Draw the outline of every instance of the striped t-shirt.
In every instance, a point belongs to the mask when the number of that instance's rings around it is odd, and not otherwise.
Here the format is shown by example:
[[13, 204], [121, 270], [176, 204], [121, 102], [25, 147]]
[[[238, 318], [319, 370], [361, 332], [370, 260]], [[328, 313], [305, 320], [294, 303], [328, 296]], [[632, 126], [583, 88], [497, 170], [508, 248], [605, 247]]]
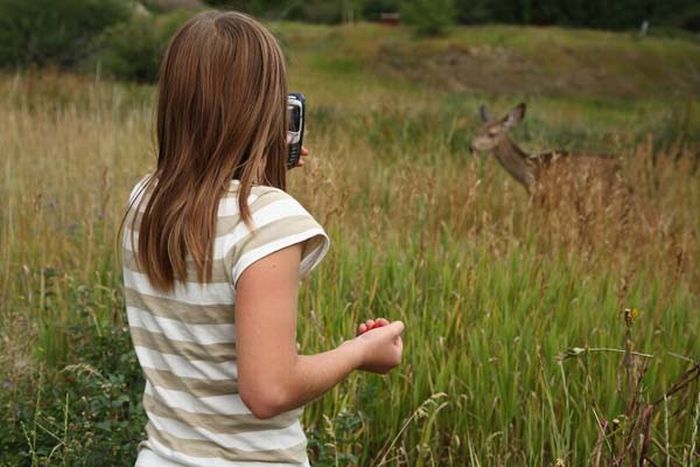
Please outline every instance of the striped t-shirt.
[[252, 232], [240, 219], [238, 205], [238, 181], [232, 181], [231, 187], [219, 203], [211, 283], [199, 284], [193, 262], [188, 258], [188, 281], [176, 281], [174, 291], [166, 293], [154, 288], [145, 274], [140, 271], [135, 258], [140, 214], [145, 208], [148, 193], [141, 193], [145, 178], [133, 190], [130, 199], [133, 205], [125, 225], [123, 241], [124, 287], [129, 327], [136, 353], [146, 379], [143, 403], [148, 419], [146, 427], [147, 438], [140, 446], [136, 466], [164, 466], [187, 465], [197, 466], [308, 465], [305, 436], [299, 420], [302, 407], [265, 420], [256, 418], [238, 395], [234, 318], [235, 285], [242, 272], [254, 262], [278, 250], [300, 242], [304, 243], [301, 265], [301, 275], [308, 273], [322, 260], [329, 247], [329, 240], [323, 229], [299, 203], [282, 190], [265, 186], [254, 186], [248, 200], [252, 216]]

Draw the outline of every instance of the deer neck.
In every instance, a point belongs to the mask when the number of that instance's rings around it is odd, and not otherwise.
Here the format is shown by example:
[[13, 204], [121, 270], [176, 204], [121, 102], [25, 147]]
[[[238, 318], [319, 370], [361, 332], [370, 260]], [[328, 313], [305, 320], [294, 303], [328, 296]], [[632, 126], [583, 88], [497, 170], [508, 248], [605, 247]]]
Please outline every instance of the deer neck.
[[506, 171], [529, 191], [533, 188], [536, 177], [535, 169], [526, 162], [529, 155], [506, 136], [502, 140], [494, 150], [494, 155]]

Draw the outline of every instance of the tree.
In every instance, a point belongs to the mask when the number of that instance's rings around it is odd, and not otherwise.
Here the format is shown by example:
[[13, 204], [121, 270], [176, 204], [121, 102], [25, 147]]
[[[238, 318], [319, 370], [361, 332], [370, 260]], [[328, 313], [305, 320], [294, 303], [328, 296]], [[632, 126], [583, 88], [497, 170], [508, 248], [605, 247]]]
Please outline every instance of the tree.
[[401, 8], [401, 4], [400, 0], [368, 0], [365, 1], [361, 11], [364, 18], [371, 21], [379, 21], [381, 13], [398, 13]]
[[457, 14], [457, 19], [460, 24], [475, 24], [487, 22], [492, 19], [491, 4], [490, 0], [455, 0], [455, 7]]
[[103, 48], [100, 59], [106, 71], [117, 78], [142, 82], [152, 82], [156, 80], [163, 54], [171, 37], [195, 12], [188, 10], [176, 10], [164, 15], [135, 16], [130, 21], [118, 24], [107, 29], [103, 38]]
[[453, 25], [456, 15], [456, 11], [454, 5], [454, 0], [408, 0], [403, 4], [401, 12], [403, 20], [408, 24], [415, 26], [417, 32], [421, 35], [435, 36], [443, 34], [449, 26]]
[[129, 4], [124, 0], [0, 0], [0, 65], [20, 67], [36, 64], [40, 66], [53, 65], [61, 67], [70, 67], [90, 54], [96, 47], [96, 39], [105, 28], [125, 19], [129, 14]]

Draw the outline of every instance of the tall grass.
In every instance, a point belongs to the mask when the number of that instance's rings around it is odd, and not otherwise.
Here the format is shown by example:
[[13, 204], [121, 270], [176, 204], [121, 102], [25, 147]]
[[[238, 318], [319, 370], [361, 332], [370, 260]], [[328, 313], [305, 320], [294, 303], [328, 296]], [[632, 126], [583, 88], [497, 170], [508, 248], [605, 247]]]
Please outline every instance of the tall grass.
[[[648, 421], [650, 443], [644, 454], [658, 464], [691, 465], [698, 461], [698, 382], [663, 398], [682, 374], [700, 359], [700, 275], [698, 147], [667, 137], [666, 128], [675, 129], [675, 115], [656, 100], [602, 103], [585, 99], [529, 98], [530, 115], [514, 137], [529, 147], [589, 145], [621, 155], [625, 174], [633, 189], [631, 222], [598, 214], [603, 206], [594, 207], [587, 217], [573, 211], [549, 212], [538, 209], [491, 158], [471, 156], [465, 150], [482, 96], [426, 93], [409, 83], [373, 83], [365, 74], [334, 76], [331, 67], [302, 68], [319, 57], [311, 52], [292, 57], [293, 87], [305, 91], [311, 108], [307, 140], [313, 155], [307, 167], [291, 175], [291, 190], [328, 229], [333, 243], [330, 255], [304, 286], [300, 300], [299, 342], [306, 353], [330, 348], [353, 335], [354, 324], [373, 315], [406, 321], [404, 365], [387, 377], [357, 373], [307, 408], [304, 420], [318, 465], [575, 465], [629, 461], [642, 447], [625, 448], [625, 441]], [[21, 458], [33, 463], [83, 463], [100, 456], [117, 456], [118, 431], [143, 422], [135, 403], [125, 412], [117, 395], [128, 390], [138, 392], [138, 372], [121, 330], [125, 323], [115, 236], [131, 184], [152, 167], [152, 89], [51, 74], [28, 74], [0, 78], [0, 134], [2, 182], [0, 186], [0, 376], [8, 428], [24, 434], [0, 445], [25, 450]], [[92, 381], [89, 395], [110, 395], [101, 405], [79, 409], [85, 396], [61, 384]], [[505, 111], [512, 98], [500, 97], [494, 104]], [[697, 111], [690, 108], [690, 131], [696, 131]], [[54, 397], [52, 415], [45, 409], [48, 394]], [[128, 465], [130, 457], [105, 457]], [[74, 366], [88, 360], [104, 366]], [[661, 399], [646, 415], [640, 410]], [[121, 355], [109, 354], [113, 344]]]

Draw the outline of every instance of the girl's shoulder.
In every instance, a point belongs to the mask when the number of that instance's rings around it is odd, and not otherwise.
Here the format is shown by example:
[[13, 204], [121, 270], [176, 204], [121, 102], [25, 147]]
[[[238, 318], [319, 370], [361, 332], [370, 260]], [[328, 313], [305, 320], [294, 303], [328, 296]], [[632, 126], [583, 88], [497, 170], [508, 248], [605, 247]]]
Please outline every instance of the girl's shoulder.
[[[247, 202], [253, 221], [257, 217], [264, 217], [265, 221], [280, 217], [301, 216], [313, 218], [309, 211], [295, 198], [290, 194], [283, 190], [275, 187], [264, 185], [254, 185], [248, 197]], [[232, 200], [238, 200], [238, 182], [234, 179], [226, 197]]]
[[230, 240], [226, 247], [226, 268], [231, 274], [230, 280], [235, 284], [243, 271], [252, 263], [273, 252], [294, 244], [301, 243], [303, 247], [300, 269], [302, 277], [310, 272], [322, 259], [329, 249], [330, 241], [324, 229], [298, 200], [283, 190], [274, 187], [258, 185], [254, 186], [248, 199], [248, 204], [251, 215], [251, 225], [247, 226], [240, 222], [231, 228], [231, 234], [226, 237]]
[[139, 179], [139, 180], [133, 187], [130, 193], [128, 200], [128, 206], [132, 205], [142, 194], [144, 190], [148, 185], [151, 179], [152, 175], [151, 173], [147, 173]]
[[[266, 185], [257, 185], [253, 184], [251, 188], [251, 194], [255, 197], [265, 194], [270, 194], [275, 193], [279, 195], [285, 195], [291, 197], [287, 192], [278, 188], [272, 186]], [[239, 180], [233, 179], [230, 183], [227, 193], [228, 196], [237, 196], [240, 185]]]

